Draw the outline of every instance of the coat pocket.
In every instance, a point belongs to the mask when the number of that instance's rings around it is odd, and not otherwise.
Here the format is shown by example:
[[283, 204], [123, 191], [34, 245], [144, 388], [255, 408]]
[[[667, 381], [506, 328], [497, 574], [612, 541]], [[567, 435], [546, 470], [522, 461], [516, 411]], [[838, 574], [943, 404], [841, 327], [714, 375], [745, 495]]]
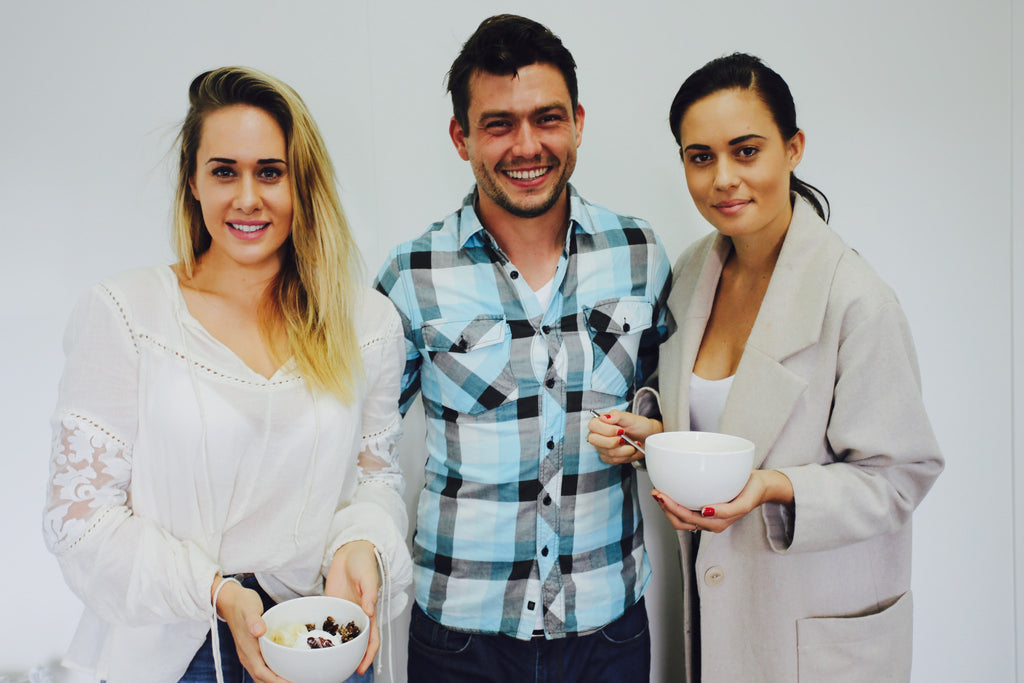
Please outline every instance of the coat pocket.
[[437, 380], [441, 403], [446, 407], [461, 413], [476, 415], [518, 398], [518, 386], [510, 367], [511, 334], [505, 318], [498, 316], [478, 316], [468, 321], [435, 320], [424, 322], [422, 326], [424, 346], [437, 370]]
[[858, 617], [833, 617], [800, 619], [797, 623], [798, 660], [798, 679], [800, 683], [819, 683], [905, 682], [910, 680], [912, 641], [912, 594], [908, 590], [893, 604], [877, 613]]

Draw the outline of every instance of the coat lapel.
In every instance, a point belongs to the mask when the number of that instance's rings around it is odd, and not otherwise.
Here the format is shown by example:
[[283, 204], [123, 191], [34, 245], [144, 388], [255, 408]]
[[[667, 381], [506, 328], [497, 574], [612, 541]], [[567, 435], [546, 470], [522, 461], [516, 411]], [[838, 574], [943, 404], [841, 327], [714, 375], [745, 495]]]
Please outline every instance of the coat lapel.
[[749, 438], [756, 445], [755, 467], [762, 467], [778, 436], [807, 386], [807, 381], [787, 368], [783, 363], [793, 355], [815, 344], [819, 340], [830, 291], [820, 283], [829, 281], [843, 250], [832, 248], [834, 243], [826, 238], [828, 228], [807, 203], [798, 198], [794, 203], [794, 214], [769, 286], [748, 340], [723, 412], [721, 430]]
[[659, 375], [663, 386], [676, 386], [676, 391], [662, 392], [663, 412], [667, 430], [689, 430], [689, 379], [711, 310], [717, 285], [725, 259], [731, 248], [730, 243], [719, 235], [712, 234], [702, 240], [676, 263], [676, 277], [666, 305], [678, 326], [674, 333], [677, 338], [671, 339], [662, 346]]
[[749, 439], [755, 444], [754, 467], [761, 469], [781, 430], [791, 414], [799, 398], [806, 388], [806, 380], [790, 371], [779, 362], [748, 343], [733, 381], [721, 418], [720, 431]]
[[[785, 367], [784, 360], [818, 342], [830, 291], [819, 283], [829, 281], [843, 250], [826, 238], [828, 228], [807, 203], [797, 198], [792, 220], [769, 286], [743, 353], [721, 418], [720, 431], [749, 438], [756, 445], [755, 466], [761, 467], [806, 387], [806, 380]], [[703, 266], [692, 282], [685, 282], [683, 273], [669, 300], [670, 311], [684, 311], [680, 328], [681, 342], [674, 345], [680, 358], [672, 376], [679, 382], [679, 403], [674, 407], [678, 430], [689, 426], [689, 378], [710, 312], [722, 267], [731, 247], [729, 239], [719, 236], [694, 255], [694, 260], [703, 256]]]

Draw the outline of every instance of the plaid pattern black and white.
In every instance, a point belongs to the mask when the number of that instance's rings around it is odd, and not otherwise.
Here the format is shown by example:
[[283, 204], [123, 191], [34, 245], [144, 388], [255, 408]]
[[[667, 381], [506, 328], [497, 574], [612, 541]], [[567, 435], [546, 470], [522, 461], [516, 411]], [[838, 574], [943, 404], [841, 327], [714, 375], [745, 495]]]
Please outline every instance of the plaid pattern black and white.
[[405, 324], [407, 355], [402, 398], [403, 414], [420, 390], [425, 410], [428, 454], [413, 546], [417, 602], [428, 615], [451, 628], [529, 638], [541, 608], [547, 637], [587, 633], [611, 622], [638, 600], [649, 578], [633, 467], [605, 465], [586, 440], [590, 409], [626, 408], [635, 390], [653, 370], [667, 329], [665, 304], [671, 269], [663, 247], [647, 223], [584, 201], [570, 185], [570, 226], [547, 311], [478, 221], [471, 192], [460, 208], [416, 239], [394, 248], [375, 285], [395, 303]]

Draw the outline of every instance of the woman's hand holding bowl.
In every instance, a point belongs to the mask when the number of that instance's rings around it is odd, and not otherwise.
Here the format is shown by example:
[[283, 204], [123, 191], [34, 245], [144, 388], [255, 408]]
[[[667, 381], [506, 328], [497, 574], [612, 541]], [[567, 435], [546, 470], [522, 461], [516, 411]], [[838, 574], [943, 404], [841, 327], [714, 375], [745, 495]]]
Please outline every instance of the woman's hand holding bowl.
[[376, 603], [381, 582], [373, 544], [367, 541], [354, 541], [345, 544], [335, 552], [325, 583], [325, 595], [343, 598], [360, 605], [370, 619], [370, 634], [366, 652], [357, 669], [357, 673], [364, 674], [371, 664], [380, 646], [379, 630], [376, 615]]
[[215, 591], [220, 583], [224, 582], [217, 595], [217, 603], [214, 607], [220, 617], [224, 619], [230, 628], [240, 662], [256, 683], [290, 683], [276, 674], [267, 666], [261, 651], [258, 639], [266, 633], [266, 625], [262, 618], [264, 609], [262, 599], [256, 591], [245, 588], [235, 581], [218, 577], [213, 586]]
[[694, 531], [703, 530], [720, 533], [750, 512], [766, 502], [777, 502], [790, 505], [793, 500], [793, 489], [789, 478], [777, 470], [753, 470], [743, 488], [732, 501], [706, 506], [699, 510], [692, 510], [681, 505], [664, 493], [655, 488], [652, 492], [652, 496], [662, 509], [674, 529]]

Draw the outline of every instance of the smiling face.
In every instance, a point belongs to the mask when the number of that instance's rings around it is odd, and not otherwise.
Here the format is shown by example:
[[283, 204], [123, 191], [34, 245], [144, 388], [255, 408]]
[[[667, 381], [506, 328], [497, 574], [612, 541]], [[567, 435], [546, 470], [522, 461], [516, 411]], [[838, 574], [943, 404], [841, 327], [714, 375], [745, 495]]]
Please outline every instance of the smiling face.
[[801, 130], [789, 140], [784, 140], [768, 108], [755, 92], [745, 89], [729, 89], [716, 92], [697, 101], [687, 110], [680, 123], [681, 152], [688, 189], [699, 212], [720, 232], [734, 238], [749, 235], [760, 235], [778, 239], [788, 228], [792, 214], [790, 196], [790, 175], [802, 157], [805, 136]]
[[450, 135], [461, 157], [471, 163], [479, 191], [479, 208], [483, 221], [500, 211], [521, 218], [533, 218], [544, 215], [564, 197], [565, 187], [575, 167], [577, 149], [581, 142], [584, 112], [581, 105], [573, 109], [565, 80], [557, 68], [549, 64], [535, 63], [519, 69], [517, 75], [497, 75], [480, 71], [475, 72], [469, 82], [468, 130], [464, 130], [453, 117], [450, 126]]
[[231, 105], [208, 114], [203, 122], [194, 175], [190, 182], [192, 194], [200, 204], [204, 223], [211, 237], [211, 247], [200, 259], [207, 263], [228, 261], [241, 265], [276, 269], [280, 267], [280, 251], [290, 233], [292, 218], [292, 192], [288, 176], [287, 153], [284, 133], [273, 117], [262, 109], [248, 105]]

